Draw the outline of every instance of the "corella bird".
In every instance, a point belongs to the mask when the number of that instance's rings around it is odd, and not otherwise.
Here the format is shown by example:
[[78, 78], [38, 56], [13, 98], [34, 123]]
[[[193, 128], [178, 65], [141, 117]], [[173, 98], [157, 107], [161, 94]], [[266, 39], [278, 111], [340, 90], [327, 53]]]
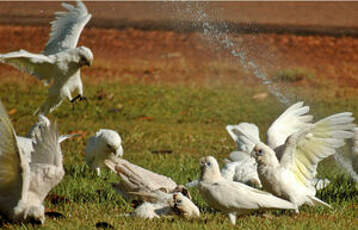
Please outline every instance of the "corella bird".
[[254, 147], [254, 143], [253, 143], [244, 136], [236, 134], [233, 130], [238, 127], [248, 133], [255, 138], [259, 139], [259, 130], [257, 126], [250, 123], [243, 122], [236, 125], [227, 125], [226, 129], [237, 145], [237, 150], [230, 153], [229, 157], [226, 161], [225, 165], [221, 168], [221, 174], [224, 178], [235, 181], [244, 183], [251, 186], [258, 187], [262, 187], [262, 186], [257, 173], [257, 164], [255, 160], [250, 156], [251, 152]]
[[[243, 183], [251, 186], [260, 188], [262, 186], [257, 173], [257, 163], [250, 155], [253, 148], [254, 144], [244, 136], [235, 134], [233, 131], [237, 126], [244, 130], [251, 135], [259, 139], [259, 130], [256, 125], [249, 123], [244, 122], [237, 125], [227, 125], [226, 129], [237, 145], [237, 150], [230, 153], [229, 158], [225, 160], [225, 164], [221, 169], [221, 173], [222, 177], [229, 180]], [[198, 186], [199, 180], [195, 180], [186, 184], [187, 187], [193, 187]]]
[[105, 166], [103, 162], [107, 159], [110, 159], [116, 157], [122, 157], [123, 153], [122, 140], [120, 136], [116, 131], [107, 129], [100, 129], [96, 134], [96, 135], [89, 138], [88, 143], [85, 149], [85, 161], [89, 167], [96, 170], [99, 177], [100, 173], [100, 168]]
[[199, 185], [199, 189], [200, 193], [210, 206], [227, 214], [232, 224], [236, 224], [236, 217], [242, 215], [250, 214], [253, 210], [276, 209], [295, 209], [294, 205], [289, 202], [274, 196], [266, 192], [261, 191], [241, 183], [227, 180], [222, 177], [220, 173], [219, 166], [215, 158], [210, 156], [200, 159], [201, 173]]
[[51, 189], [57, 185], [62, 179], [65, 174], [62, 163], [62, 156], [56, 124], [41, 127], [39, 132], [35, 137], [33, 144], [33, 150], [31, 154], [31, 163], [27, 159], [19, 146], [14, 129], [1, 102], [0, 103], [0, 169], [1, 173], [0, 178], [0, 212], [9, 218], [14, 221], [34, 221], [40, 223], [44, 223], [45, 219], [44, 213], [45, 209], [42, 203], [45, 198]]
[[[91, 17], [83, 3], [78, 0], [76, 7], [66, 3], [62, 4], [64, 8], [68, 10], [67, 12], [56, 12], [56, 20], [52, 22], [50, 37], [45, 47], [44, 51], [40, 54], [36, 54], [23, 50], [8, 53], [4, 54], [0, 54], [0, 62], [9, 64], [21, 71], [28, 73], [45, 82], [45, 84], [52, 82], [52, 84], [48, 91], [48, 95], [46, 100], [35, 113], [39, 113], [45, 115], [51, 112], [62, 103], [63, 99], [67, 98], [72, 102], [79, 98], [80, 100], [84, 99], [82, 83], [80, 75], [80, 68], [85, 65], [90, 66], [93, 60], [93, 54], [89, 48], [82, 46], [76, 48], [81, 32]], [[76, 90], [80, 94], [73, 99], [71, 93]]]
[[[293, 119], [286, 120], [282, 118], [282, 114], [274, 123], [270, 128], [268, 134], [269, 146], [254, 138], [240, 129], [236, 130], [250, 139], [255, 145], [252, 155], [253, 155], [258, 164], [258, 174], [264, 189], [269, 192], [290, 202], [295, 205], [296, 212], [298, 213], [298, 207], [304, 204], [330, 206], [326, 203], [315, 197], [316, 189], [314, 184], [314, 180], [318, 163], [325, 158], [336, 153], [336, 149], [344, 145], [344, 140], [353, 136], [351, 131], [354, 126], [352, 122], [354, 119], [349, 112], [332, 115], [313, 124], [305, 123], [300, 124]], [[296, 130], [284, 141], [282, 141], [283, 134], [286, 130], [287, 123], [296, 124]]]
[[121, 180], [118, 184], [114, 185], [114, 189], [120, 194], [127, 200], [133, 198], [133, 192], [146, 192], [150, 193], [157, 190], [161, 189], [165, 189], [169, 193], [177, 192], [181, 192], [186, 193], [182, 191], [184, 188], [177, 185], [177, 183], [170, 178], [153, 172], [131, 163], [126, 160], [119, 158], [112, 158], [104, 161], [104, 163], [107, 167], [120, 176]]

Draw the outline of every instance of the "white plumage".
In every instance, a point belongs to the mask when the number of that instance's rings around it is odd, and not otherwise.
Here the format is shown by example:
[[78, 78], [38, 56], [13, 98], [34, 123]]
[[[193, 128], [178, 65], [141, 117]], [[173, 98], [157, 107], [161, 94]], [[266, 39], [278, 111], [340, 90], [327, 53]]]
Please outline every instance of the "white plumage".
[[153, 172], [131, 163], [126, 160], [119, 158], [113, 158], [104, 161], [105, 165], [120, 176], [121, 180], [118, 184], [114, 185], [114, 189], [126, 199], [130, 199], [134, 196], [130, 193], [137, 192], [149, 192], [155, 191], [160, 189], [164, 189], [169, 192], [177, 192], [178, 185], [170, 178]]
[[83, 99], [83, 89], [80, 74], [80, 67], [91, 64], [93, 60], [93, 54], [89, 48], [82, 46], [76, 48], [80, 34], [84, 27], [91, 18], [91, 14], [88, 14], [86, 7], [82, 2], [78, 1], [76, 7], [66, 3], [61, 4], [69, 11], [65, 12], [57, 12], [55, 21], [51, 22], [52, 26], [49, 40], [42, 54], [36, 54], [23, 50], [12, 52], [5, 54], [0, 54], [0, 62], [9, 64], [22, 71], [32, 75], [43, 81], [47, 84], [53, 82], [48, 91], [48, 96], [46, 100], [36, 112], [45, 115], [51, 112], [62, 103], [63, 99], [68, 98], [71, 102], [73, 99], [71, 93], [77, 89], [79, 96], [75, 98]]
[[267, 193], [245, 185], [241, 183], [227, 180], [221, 176], [218, 164], [215, 158], [211, 156], [200, 159], [201, 171], [201, 175], [199, 185], [199, 190], [201, 194], [210, 206], [223, 212], [229, 215], [230, 220], [234, 225], [236, 222], [236, 217], [242, 215], [250, 214], [253, 210], [274, 209], [294, 209], [294, 207], [291, 203]]
[[104, 162], [106, 159], [110, 159], [114, 157], [122, 157], [123, 153], [122, 140], [120, 136], [116, 131], [107, 129], [100, 129], [96, 134], [96, 135], [89, 138], [88, 143], [85, 149], [85, 160], [88, 166], [97, 171], [97, 175], [100, 176], [100, 168], [104, 166]]
[[358, 127], [355, 127], [353, 131], [354, 133], [353, 137], [351, 141], [351, 152], [352, 166], [355, 172], [358, 173]]
[[162, 191], [165, 189], [154, 190], [156, 191], [146, 192], [142, 192], [132, 193], [141, 199], [145, 201], [135, 209], [130, 215], [142, 218], [150, 219], [155, 218], [159, 218], [162, 216], [177, 215], [185, 218], [200, 217], [200, 212], [198, 208], [188, 197], [184, 195], [180, 192], [172, 192]]
[[[258, 164], [258, 172], [263, 188], [277, 196], [290, 201], [296, 206], [296, 212], [298, 212], [298, 207], [305, 203], [310, 205], [321, 204], [329, 207], [329, 205], [315, 197], [316, 190], [315, 185], [316, 169], [319, 162], [323, 159], [334, 154], [338, 148], [344, 145], [344, 140], [353, 136], [351, 131], [354, 126], [352, 122], [354, 119], [350, 113], [341, 113], [332, 115], [313, 124], [308, 123], [313, 119], [310, 115], [305, 115], [308, 111], [308, 106], [302, 107], [303, 103], [297, 103], [292, 106], [281, 115], [273, 124], [270, 128], [268, 134], [269, 145], [268, 146], [238, 128], [235, 131], [249, 138], [252, 142], [256, 142], [253, 154]], [[286, 135], [290, 135], [284, 141], [283, 140]], [[287, 126], [286, 130], [283, 128]]]
[[49, 191], [61, 181], [65, 173], [62, 164], [62, 154], [59, 142], [59, 137], [57, 133], [57, 126], [51, 124], [39, 128], [39, 132], [35, 135], [33, 143], [33, 150], [31, 153], [31, 161], [30, 163], [22, 151], [18, 144], [15, 132], [5, 110], [0, 101], [0, 195], [0, 212], [15, 221], [34, 221], [43, 223], [45, 219], [44, 213], [45, 209], [42, 203]]

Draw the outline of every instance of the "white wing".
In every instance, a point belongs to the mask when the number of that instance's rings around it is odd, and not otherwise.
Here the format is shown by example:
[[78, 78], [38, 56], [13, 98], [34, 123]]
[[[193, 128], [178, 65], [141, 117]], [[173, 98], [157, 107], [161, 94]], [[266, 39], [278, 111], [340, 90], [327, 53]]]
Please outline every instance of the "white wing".
[[252, 143], [249, 139], [244, 136], [240, 134], [235, 132], [234, 130], [238, 128], [242, 130], [246, 133], [250, 134], [250, 135], [258, 140], [260, 140], [258, 127], [255, 124], [243, 122], [236, 125], [227, 125], [226, 128], [229, 134], [233, 139], [236, 143], [238, 148], [237, 150], [245, 152], [249, 154], [250, 154], [252, 150], [254, 147], [254, 143]]
[[41, 80], [50, 81], [54, 75], [53, 70], [54, 72], [54, 59], [41, 54], [35, 54], [28, 52], [24, 50], [12, 52], [5, 54], [0, 54], [0, 62], [4, 63], [9, 64], [21, 71], [25, 72], [34, 76]]
[[0, 103], [0, 208], [5, 209], [17, 206], [18, 201], [22, 200], [26, 201], [26, 196], [29, 185], [29, 169], [28, 164], [19, 149], [18, 146], [15, 132], [5, 110], [1, 102]]
[[352, 131], [354, 131], [354, 135], [351, 141], [351, 154], [352, 166], [356, 173], [358, 173], [358, 127], [357, 127]]
[[336, 153], [336, 149], [344, 145], [345, 144], [344, 140], [352, 137], [352, 128], [354, 127], [352, 113], [338, 113], [323, 119], [310, 126], [292, 135], [287, 139], [280, 164], [291, 171], [299, 183], [308, 188], [314, 189], [312, 182], [316, 174], [316, 169], [319, 162], [323, 159]]
[[63, 51], [69, 48], [76, 48], [81, 33], [84, 27], [91, 18], [91, 14], [89, 14], [85, 5], [81, 1], [77, 1], [77, 6], [75, 7], [67, 3], [62, 3], [63, 7], [69, 11], [65, 12], [55, 12], [56, 19], [51, 22], [51, 30], [50, 37], [43, 52], [43, 53], [47, 55], [52, 54]]
[[57, 166], [62, 167], [62, 154], [60, 144], [59, 136], [57, 130], [57, 123], [43, 126], [39, 127], [40, 131], [39, 135], [35, 135], [35, 140], [33, 143], [33, 149], [32, 156], [31, 165], [37, 164], [41, 164]]
[[274, 121], [270, 127], [267, 132], [267, 142], [268, 146], [274, 149], [279, 146], [284, 144], [287, 138], [294, 133], [306, 127], [308, 123], [312, 122], [313, 116], [306, 114], [310, 111], [308, 106], [303, 106], [303, 102], [299, 102], [291, 106]]
[[164, 188], [170, 191], [174, 190], [178, 185], [170, 178], [150, 171], [139, 166], [133, 164], [125, 160], [120, 158], [115, 158], [117, 159], [105, 160], [105, 165], [115, 172], [120, 175], [127, 188], [122, 189], [125, 190], [132, 190], [133, 192], [140, 191], [153, 191], [162, 188]]

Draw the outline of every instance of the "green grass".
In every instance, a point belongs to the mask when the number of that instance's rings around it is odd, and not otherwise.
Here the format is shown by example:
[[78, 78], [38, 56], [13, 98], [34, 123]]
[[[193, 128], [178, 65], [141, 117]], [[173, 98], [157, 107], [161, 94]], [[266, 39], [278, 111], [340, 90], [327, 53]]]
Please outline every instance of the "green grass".
[[284, 69], [277, 71], [278, 72], [274, 73], [273, 78], [274, 81], [289, 82], [295, 82], [300, 81], [304, 79], [312, 80], [315, 76], [312, 72], [306, 69], [302, 68], [286, 68], [288, 69]]
[[[99, 177], [85, 165], [83, 158], [84, 149], [88, 138], [101, 128], [110, 128], [118, 131], [123, 139], [124, 158], [146, 168], [171, 177], [178, 183], [186, 183], [189, 178], [193, 179], [199, 176], [198, 159], [203, 156], [214, 155], [221, 164], [229, 152], [235, 149], [235, 145], [225, 130], [225, 125], [246, 121], [256, 123], [262, 130], [266, 130], [274, 119], [285, 109], [271, 96], [261, 100], [253, 100], [252, 96], [266, 90], [261, 87], [249, 88], [240, 82], [234, 86], [204, 87], [179, 85], [147, 84], [102, 83], [98, 85], [85, 83], [85, 93], [89, 100], [88, 104], [78, 103], [73, 111], [69, 102], [64, 102], [49, 118], [58, 122], [61, 133], [80, 132], [84, 134], [84, 138], [74, 138], [62, 144], [66, 174], [62, 182], [51, 191], [44, 204], [50, 210], [65, 214], [64, 220], [47, 217], [44, 226], [4, 224], [2, 228], [9, 229], [94, 229], [97, 222], [108, 222], [117, 229], [234, 229], [226, 216], [209, 208], [195, 189], [191, 190], [194, 202], [199, 206], [203, 216], [195, 220], [186, 220], [175, 217], [164, 218], [156, 220], [145, 220], [124, 217], [132, 209], [123, 199], [112, 190], [111, 184], [119, 179], [107, 170]], [[320, 164], [318, 176], [330, 178], [332, 184], [322, 191], [318, 192], [317, 196], [330, 203], [335, 209], [316, 207], [302, 207], [298, 217], [287, 211], [271, 211], [272, 218], [264, 218], [256, 215], [240, 218], [235, 228], [252, 229], [353, 229], [358, 227], [358, 192], [352, 180], [336, 164], [331, 158]], [[46, 91], [39, 83], [31, 84], [23, 83], [3, 83], [0, 97], [8, 111], [16, 108], [16, 113], [9, 115], [18, 134], [24, 136], [36, 119], [32, 114], [46, 96]], [[309, 100], [314, 114], [319, 118], [348, 108], [357, 113], [357, 97], [352, 97], [346, 100], [325, 101], [323, 97]], [[152, 154], [151, 150], [171, 149], [173, 154]]]

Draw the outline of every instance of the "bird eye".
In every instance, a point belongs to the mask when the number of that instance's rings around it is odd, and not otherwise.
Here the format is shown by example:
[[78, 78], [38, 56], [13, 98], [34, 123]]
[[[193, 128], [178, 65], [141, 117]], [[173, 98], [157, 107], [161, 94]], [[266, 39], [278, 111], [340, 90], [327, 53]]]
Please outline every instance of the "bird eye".
[[211, 162], [207, 162], [206, 164], [209, 168], [211, 166]]
[[257, 152], [257, 155], [262, 156], [264, 155], [264, 151], [261, 149], [260, 148]]
[[181, 201], [183, 200], [180, 199], [176, 200], [177, 205], [178, 204], [181, 204], [183, 202]]
[[113, 150], [112, 146], [109, 144], [107, 144], [107, 147], [111, 150]]

